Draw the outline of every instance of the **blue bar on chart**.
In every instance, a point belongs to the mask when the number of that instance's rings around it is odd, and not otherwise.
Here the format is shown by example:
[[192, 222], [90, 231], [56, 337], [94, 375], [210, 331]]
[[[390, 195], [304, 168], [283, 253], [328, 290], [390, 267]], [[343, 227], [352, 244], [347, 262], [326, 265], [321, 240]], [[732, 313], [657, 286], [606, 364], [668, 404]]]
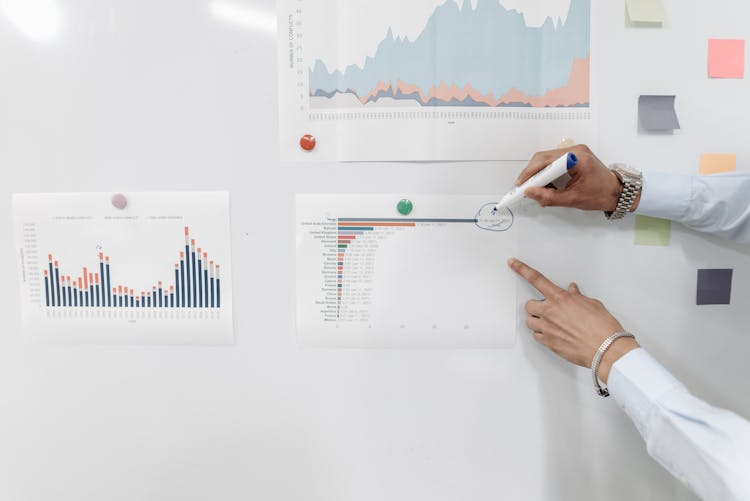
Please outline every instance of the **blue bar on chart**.
[[180, 282], [179, 277], [179, 264], [175, 264], [174, 279], [174, 285], [170, 287], [172, 287], [174, 292], [177, 305], [179, 306], [179, 286]]
[[203, 264], [203, 290], [204, 304], [207, 309], [209, 306], [209, 296], [208, 289], [209, 291], [208, 276], [208, 260], [207, 253], [203, 251], [203, 260], [202, 258]]
[[188, 227], [185, 227], [185, 267], [186, 273], [185, 273], [187, 282], [186, 289], [187, 296], [186, 297], [186, 306], [191, 308], [191, 291], [190, 268], [190, 243]]
[[89, 284], [87, 268], [83, 266], [83, 274], [82, 272], [83, 279], [84, 289], [83, 289], [85, 301], [85, 306], [89, 307]]
[[99, 252], [99, 276], [101, 277], [100, 298], [101, 306], [105, 306], [107, 304], [106, 300], [106, 296], [107, 284], [105, 281], [104, 256], [103, 252]]
[[59, 279], [59, 274], [58, 261], [54, 261], [55, 279], [55, 287], [58, 306], [62, 305], [61, 301]]
[[214, 308], [214, 302], [215, 296], [214, 292], [215, 280], [214, 275], [215, 277], [215, 269], [214, 262], [210, 260], [210, 307]]
[[46, 269], [43, 272], [45, 287], [45, 299], [46, 301], [45, 305], [49, 307], [50, 305], [51, 307], [50, 301], [48, 272]]
[[204, 303], [203, 299], [202, 274], [203, 276], [202, 269], [202, 262], [201, 249], [200, 246], [197, 250], [197, 254], [198, 258], [197, 260], [198, 268], [197, 274], [198, 282], [197, 281], [198, 289], [198, 307], [202, 308]]
[[195, 242], [195, 240], [191, 238], [191, 264], [192, 276], [191, 278], [193, 295], [192, 296], [192, 303], [193, 307], [197, 307], [197, 293], [196, 270]]
[[106, 281], [105, 287], [107, 291], [107, 306], [111, 308], [111, 296], [110, 289], [111, 285], [110, 276], [110, 269], [109, 256], [105, 256]]
[[180, 284], [181, 288], [180, 297], [180, 307], [186, 307], [185, 290], [185, 266], [184, 253], [180, 251]]
[[[48, 256], [48, 260], [50, 287], [51, 294], [50, 296], [51, 300], [49, 306], [56, 306], [55, 300], [54, 289], [54, 274], [52, 256], [50, 253]], [[47, 273], [45, 270], [45, 277]]]
[[[208, 252], [196, 245], [196, 239], [190, 238], [189, 227], [184, 227], [185, 248], [176, 253], [179, 257], [172, 270], [167, 281], [155, 280], [138, 295], [134, 293], [134, 289], [123, 284], [129, 281], [127, 276], [119, 273], [110, 260], [110, 256], [101, 251], [97, 252], [93, 267], [82, 266], [77, 276], [65, 275], [59, 261], [55, 260], [53, 254], [48, 254], [48, 262], [43, 268], [41, 278], [44, 288], [44, 307], [54, 308], [221, 308], [221, 299], [220, 266], [209, 259]], [[115, 280], [121, 284], [112, 285]]]
[[220, 270], [220, 265], [216, 264], [216, 296], [217, 298], [216, 303], [216, 307], [219, 308], [221, 304], [221, 293]]

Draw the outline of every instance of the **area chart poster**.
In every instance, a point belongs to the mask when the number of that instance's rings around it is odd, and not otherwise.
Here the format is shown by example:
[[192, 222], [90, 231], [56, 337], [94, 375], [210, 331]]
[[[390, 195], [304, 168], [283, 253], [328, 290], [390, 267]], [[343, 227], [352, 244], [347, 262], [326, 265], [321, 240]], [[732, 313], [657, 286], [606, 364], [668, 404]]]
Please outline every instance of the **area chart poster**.
[[[562, 136], [575, 137], [578, 142], [592, 142], [593, 120], [590, 79], [592, 63], [590, 49], [591, 0], [380, 0], [374, 3], [357, 0], [279, 0], [279, 45], [281, 153], [284, 160], [524, 160], [536, 150], [554, 146]], [[313, 149], [300, 148], [300, 138], [309, 134], [317, 140]]]

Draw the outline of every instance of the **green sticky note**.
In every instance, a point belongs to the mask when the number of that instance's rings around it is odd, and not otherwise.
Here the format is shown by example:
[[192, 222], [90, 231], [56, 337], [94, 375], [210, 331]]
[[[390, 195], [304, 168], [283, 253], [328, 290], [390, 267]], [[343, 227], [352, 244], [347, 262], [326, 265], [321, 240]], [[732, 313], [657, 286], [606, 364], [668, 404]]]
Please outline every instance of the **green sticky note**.
[[626, 7], [629, 20], [633, 23], [641, 23], [657, 25], [663, 23], [665, 14], [663, 0], [626, 0]]
[[646, 216], [636, 215], [635, 228], [635, 245], [654, 246], [668, 246], [670, 242], [671, 228], [671, 222], [668, 220]]

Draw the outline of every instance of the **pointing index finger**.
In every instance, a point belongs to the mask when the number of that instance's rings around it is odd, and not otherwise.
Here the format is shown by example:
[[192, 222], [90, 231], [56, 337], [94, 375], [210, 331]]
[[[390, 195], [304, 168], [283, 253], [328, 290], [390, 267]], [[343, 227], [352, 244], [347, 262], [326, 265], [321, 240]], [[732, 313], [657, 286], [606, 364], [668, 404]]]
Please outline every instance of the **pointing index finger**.
[[546, 297], [548, 297], [555, 293], [563, 291], [564, 290], [555, 284], [538, 271], [519, 260], [512, 257], [508, 262], [510, 268], [522, 277], [531, 285]]

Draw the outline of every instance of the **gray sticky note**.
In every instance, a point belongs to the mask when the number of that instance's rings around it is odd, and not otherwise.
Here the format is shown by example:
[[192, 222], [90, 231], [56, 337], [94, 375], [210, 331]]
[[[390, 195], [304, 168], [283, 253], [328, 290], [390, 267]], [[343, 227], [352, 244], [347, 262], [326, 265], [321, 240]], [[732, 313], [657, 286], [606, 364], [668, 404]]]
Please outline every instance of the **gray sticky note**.
[[733, 269], [698, 269], [697, 292], [697, 305], [726, 305], [730, 304]]
[[639, 98], [639, 121], [644, 130], [661, 131], [680, 129], [679, 123], [675, 109], [675, 102], [676, 96], [662, 95], [641, 95]]

